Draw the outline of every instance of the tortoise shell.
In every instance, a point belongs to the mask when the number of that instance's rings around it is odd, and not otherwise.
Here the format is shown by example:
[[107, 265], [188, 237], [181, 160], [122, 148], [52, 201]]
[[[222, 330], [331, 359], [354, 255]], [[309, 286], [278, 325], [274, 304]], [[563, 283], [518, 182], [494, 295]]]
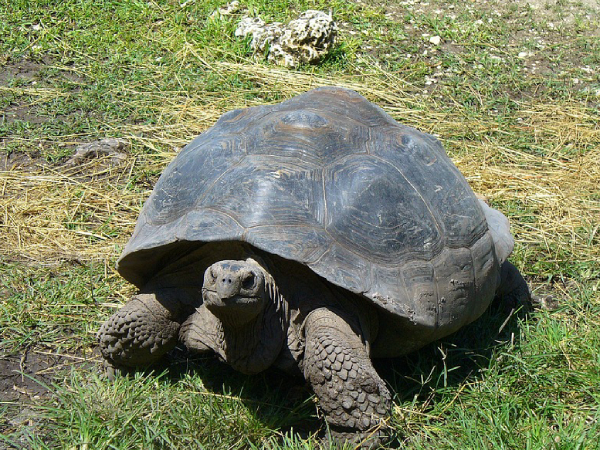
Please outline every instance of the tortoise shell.
[[435, 137], [397, 123], [390, 115], [349, 89], [327, 87], [315, 89], [279, 104], [235, 110], [223, 115], [216, 124], [185, 147], [164, 171], [141, 212], [136, 228], [117, 265], [122, 276], [141, 288], [160, 270], [189, 250], [209, 242], [242, 241], [264, 251], [306, 265], [328, 281], [357, 294], [394, 315], [429, 328], [455, 328], [479, 316], [489, 304], [499, 282], [499, 262], [483, 208], [466, 181]]

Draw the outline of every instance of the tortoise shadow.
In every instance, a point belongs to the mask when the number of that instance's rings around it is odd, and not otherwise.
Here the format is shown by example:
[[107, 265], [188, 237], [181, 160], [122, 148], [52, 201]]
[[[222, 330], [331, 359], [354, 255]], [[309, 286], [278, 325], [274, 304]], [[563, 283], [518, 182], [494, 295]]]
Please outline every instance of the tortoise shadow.
[[531, 310], [529, 301], [518, 304], [503, 303], [500, 299], [496, 299], [480, 318], [447, 337], [429, 344], [417, 351], [401, 357], [376, 360], [374, 364], [378, 372], [394, 390], [397, 400], [403, 401], [408, 399], [422, 401], [438, 397], [438, 388], [457, 387], [479, 376], [482, 369], [486, 368], [501, 348], [518, 347], [520, 338], [520, 327], [522, 322], [528, 320]]
[[235, 371], [229, 365], [218, 360], [216, 356], [193, 356], [183, 348], [178, 347], [167, 356], [166, 378], [173, 384], [186, 380], [200, 384], [201, 388], [218, 397], [225, 397], [233, 401], [240, 401], [251, 415], [267, 429], [276, 430], [282, 434], [293, 433], [304, 439], [321, 431], [323, 424], [317, 417], [317, 413], [310, 388], [303, 378], [289, 375], [277, 369], [268, 370], [259, 374], [249, 375]]
[[[391, 388], [397, 401], [413, 400], [422, 401], [441, 395], [438, 388], [457, 387], [478, 376], [481, 369], [487, 366], [499, 349], [508, 345], [518, 346], [520, 322], [527, 319], [530, 309], [529, 305], [508, 305], [496, 299], [482, 317], [448, 337], [430, 344], [417, 351], [402, 357], [380, 359], [373, 361], [377, 371]], [[177, 383], [186, 377], [198, 377], [204, 389], [212, 393], [237, 399], [242, 402], [256, 419], [266, 427], [286, 433], [291, 431], [303, 438], [324, 432], [324, 423], [318, 416], [310, 388], [302, 378], [294, 377], [277, 370], [269, 370], [257, 375], [246, 375], [235, 371], [228, 365], [219, 361], [214, 356], [195, 356], [178, 346], [161, 365], [169, 382]]]

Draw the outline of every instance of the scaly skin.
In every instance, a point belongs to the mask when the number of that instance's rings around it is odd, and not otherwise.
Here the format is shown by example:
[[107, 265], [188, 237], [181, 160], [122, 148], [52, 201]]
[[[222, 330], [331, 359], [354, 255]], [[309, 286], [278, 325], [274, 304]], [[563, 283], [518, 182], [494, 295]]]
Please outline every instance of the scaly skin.
[[156, 298], [155, 294], [139, 294], [134, 296], [102, 325], [98, 333], [98, 339], [101, 352], [107, 363], [114, 368], [144, 366], [157, 361], [169, 351], [173, 349], [177, 342], [180, 324], [176, 315], [177, 309], [171, 310], [167, 309]]
[[365, 447], [377, 446], [387, 436], [385, 420], [389, 414], [391, 403], [391, 396], [385, 384], [376, 372], [367, 353], [366, 348], [359, 335], [338, 313], [325, 308], [321, 308], [310, 313], [306, 320], [306, 342], [304, 366], [304, 374], [318, 398], [334, 439], [340, 441], [350, 440]]

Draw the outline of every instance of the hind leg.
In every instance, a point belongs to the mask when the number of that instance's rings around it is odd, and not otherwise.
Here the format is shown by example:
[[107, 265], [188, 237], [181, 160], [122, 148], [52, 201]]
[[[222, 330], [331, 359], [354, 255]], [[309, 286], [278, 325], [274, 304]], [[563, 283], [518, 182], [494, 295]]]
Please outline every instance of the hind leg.
[[179, 317], [180, 308], [176, 301], [166, 302], [159, 302], [155, 294], [137, 294], [102, 325], [97, 335], [100, 349], [102, 354], [110, 368], [130, 368], [150, 365], [158, 360], [176, 345], [180, 326]]
[[511, 263], [507, 260], [501, 265], [501, 282], [499, 287], [496, 292], [496, 296], [507, 308], [516, 309], [522, 306], [529, 310], [531, 303], [531, 295], [527, 284], [519, 270]]

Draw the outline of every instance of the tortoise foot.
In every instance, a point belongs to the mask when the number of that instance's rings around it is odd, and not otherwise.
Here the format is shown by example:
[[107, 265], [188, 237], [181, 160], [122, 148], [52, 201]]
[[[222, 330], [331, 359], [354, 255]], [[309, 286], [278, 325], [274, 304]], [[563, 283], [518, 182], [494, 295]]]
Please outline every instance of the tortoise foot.
[[153, 294], [141, 294], [135, 296], [124, 306], [109, 318], [101, 327], [97, 335], [100, 349], [102, 354], [113, 373], [115, 368], [135, 367], [149, 365], [158, 360], [176, 345], [180, 324], [171, 318], [171, 313], [158, 302]]

